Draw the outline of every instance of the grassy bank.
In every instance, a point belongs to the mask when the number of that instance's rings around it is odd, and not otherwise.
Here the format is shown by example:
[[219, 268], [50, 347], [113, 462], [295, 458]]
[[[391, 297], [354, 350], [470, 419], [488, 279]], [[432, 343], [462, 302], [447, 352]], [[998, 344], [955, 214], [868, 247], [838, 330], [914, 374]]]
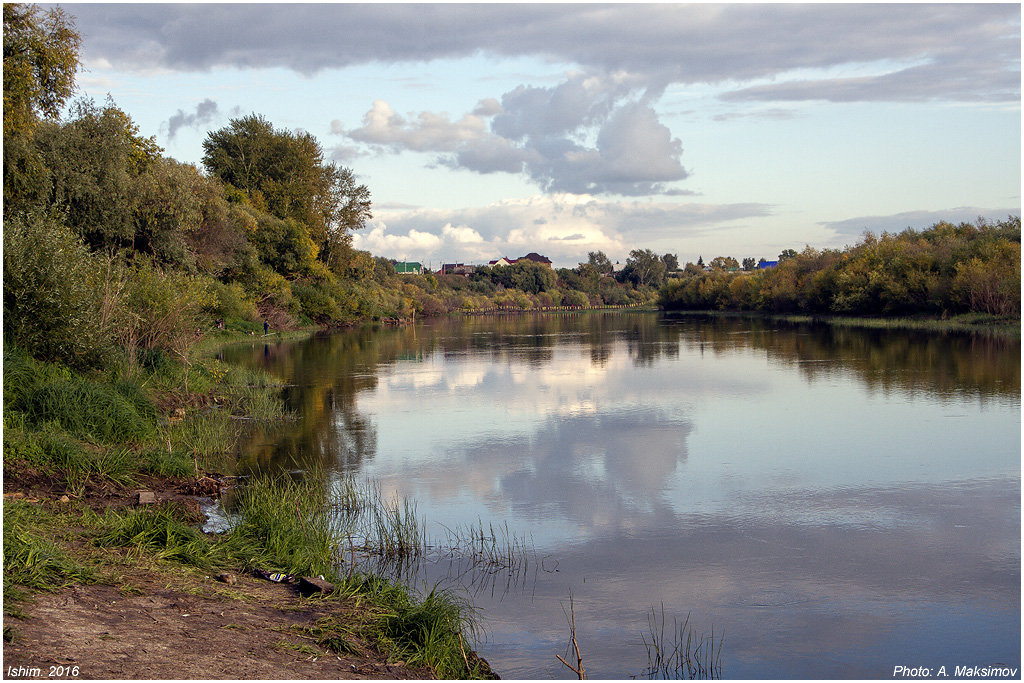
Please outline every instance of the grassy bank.
[[[117, 370], [81, 372], [57, 364], [41, 362], [9, 345], [4, 350], [4, 642], [18, 639], [19, 624], [38, 595], [72, 586], [98, 584], [117, 585], [127, 566], [190, 567], [210, 573], [227, 572], [250, 575], [256, 570], [326, 578], [335, 588], [326, 599], [359, 606], [358, 617], [320, 623], [313, 638], [321, 651], [345, 650], [350, 642], [368, 644], [382, 658], [424, 668], [441, 678], [480, 677], [489, 674], [485, 663], [465, 653], [472, 642], [471, 611], [453, 595], [437, 591], [418, 597], [403, 587], [343, 565], [337, 523], [321, 478], [259, 478], [235, 490], [233, 497], [238, 523], [229, 533], [203, 534], [196, 525], [202, 519], [194, 493], [217, 493], [230, 466], [239, 437], [254, 421], [271, 422], [287, 417], [274, 378], [260, 372], [228, 366], [205, 352], [186, 365], [158, 352], [143, 358], [133, 374]], [[156, 491], [157, 504], [135, 504], [135, 490]], [[222, 335], [206, 344], [252, 340], [248, 335]]]

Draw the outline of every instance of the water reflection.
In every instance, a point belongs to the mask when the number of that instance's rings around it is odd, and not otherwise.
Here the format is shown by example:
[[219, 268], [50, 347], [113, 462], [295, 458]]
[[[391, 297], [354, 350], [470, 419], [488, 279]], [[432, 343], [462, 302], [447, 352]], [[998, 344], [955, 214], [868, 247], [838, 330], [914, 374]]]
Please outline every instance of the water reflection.
[[723, 671], [727, 677], [889, 677], [893, 664], [977, 665], [1020, 662], [1020, 342], [964, 336], [846, 329], [723, 318], [680, 318], [617, 313], [439, 321], [413, 327], [355, 331], [304, 342], [228, 350], [227, 360], [260, 364], [288, 385], [287, 400], [299, 421], [254, 437], [242, 456], [250, 468], [294, 468], [316, 463], [330, 470], [372, 476], [386, 495], [412, 495], [428, 523], [451, 526], [493, 520], [529, 537], [534, 554], [528, 571], [485, 571], [456, 552], [398, 569], [407, 581], [456, 582], [472, 592], [491, 634], [482, 651], [505, 677], [566, 677], [553, 654], [564, 649], [566, 628], [560, 605], [572, 591], [588, 672], [618, 678], [641, 673], [647, 663], [640, 638], [650, 606], [664, 603], [671, 617], [693, 613], [698, 629], [727, 632]]

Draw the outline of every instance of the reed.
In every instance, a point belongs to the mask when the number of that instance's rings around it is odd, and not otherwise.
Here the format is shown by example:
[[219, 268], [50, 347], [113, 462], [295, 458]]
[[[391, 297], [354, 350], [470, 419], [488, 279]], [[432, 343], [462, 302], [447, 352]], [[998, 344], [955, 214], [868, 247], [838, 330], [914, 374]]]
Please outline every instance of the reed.
[[384, 499], [378, 488], [371, 504], [366, 512], [369, 529], [364, 535], [367, 551], [387, 558], [406, 559], [418, 557], [425, 553], [428, 546], [425, 525], [417, 516], [415, 502], [408, 497]]
[[463, 527], [445, 528], [448, 534], [447, 545], [449, 553], [467, 556], [474, 566], [496, 571], [501, 570], [525, 571], [528, 567], [531, 553], [536, 556], [535, 550], [524, 536], [518, 536], [510, 530], [507, 521], [497, 527], [492, 523], [485, 524], [481, 519], [474, 524]]
[[681, 625], [674, 617], [672, 627], [666, 634], [667, 623], [662, 603], [660, 614], [653, 606], [648, 617], [648, 633], [640, 634], [648, 655], [648, 667], [643, 674], [649, 679], [721, 679], [721, 648], [725, 638], [723, 634], [716, 643], [713, 627], [710, 634], [698, 634], [690, 624], [690, 614]]

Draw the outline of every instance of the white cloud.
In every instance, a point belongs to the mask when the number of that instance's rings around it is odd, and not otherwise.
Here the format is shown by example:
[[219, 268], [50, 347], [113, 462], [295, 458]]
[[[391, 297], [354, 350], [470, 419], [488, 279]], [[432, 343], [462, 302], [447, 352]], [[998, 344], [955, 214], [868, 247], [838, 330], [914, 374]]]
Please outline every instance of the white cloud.
[[387, 257], [438, 263], [454, 261], [480, 263], [505, 255], [514, 258], [534, 250], [552, 259], [556, 267], [572, 267], [585, 260], [588, 251], [602, 250], [614, 260], [624, 261], [630, 250], [657, 240], [683, 242], [735, 222], [771, 214], [771, 207], [759, 204], [718, 205], [668, 202], [612, 202], [590, 196], [563, 193], [500, 201], [489, 205], [452, 210], [430, 209], [379, 211], [371, 231], [354, 234], [356, 247]]
[[[599, 75], [572, 73], [559, 85], [549, 88], [520, 86], [504, 95], [501, 101], [483, 100], [473, 111], [455, 122], [446, 114], [423, 112], [409, 118], [398, 115], [386, 101], [376, 100], [358, 129], [348, 131], [332, 123], [332, 132], [379, 150], [439, 153], [438, 164], [481, 173], [524, 173], [544, 191], [584, 194], [645, 195], [678, 191], [665, 184], [687, 178], [688, 173], [681, 164], [682, 143], [661, 123], [656, 112], [647, 103], [653, 94], [642, 87], [642, 81], [623, 73]], [[484, 115], [492, 119], [489, 128]]]

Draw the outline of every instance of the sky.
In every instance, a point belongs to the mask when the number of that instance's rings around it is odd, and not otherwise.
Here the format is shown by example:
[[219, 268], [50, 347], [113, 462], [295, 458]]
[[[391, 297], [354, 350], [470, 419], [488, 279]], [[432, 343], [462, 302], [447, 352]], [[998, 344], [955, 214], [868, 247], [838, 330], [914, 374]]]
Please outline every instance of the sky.
[[63, 4], [82, 34], [79, 94], [101, 101], [109, 95], [171, 158], [201, 166], [205, 135], [248, 113], [262, 114], [278, 129], [308, 131], [322, 144], [326, 159], [352, 169], [373, 195], [373, 219], [354, 235], [354, 245], [380, 256], [439, 266], [443, 262], [479, 263], [538, 251], [560, 267], [573, 267], [597, 249], [623, 263], [634, 248], [677, 254], [681, 263], [722, 256], [775, 259], [784, 248], [839, 248], [857, 243], [864, 233], [926, 228], [938, 221], [1000, 220], [1021, 213], [1020, 4], [391, 4], [69, 4]]

